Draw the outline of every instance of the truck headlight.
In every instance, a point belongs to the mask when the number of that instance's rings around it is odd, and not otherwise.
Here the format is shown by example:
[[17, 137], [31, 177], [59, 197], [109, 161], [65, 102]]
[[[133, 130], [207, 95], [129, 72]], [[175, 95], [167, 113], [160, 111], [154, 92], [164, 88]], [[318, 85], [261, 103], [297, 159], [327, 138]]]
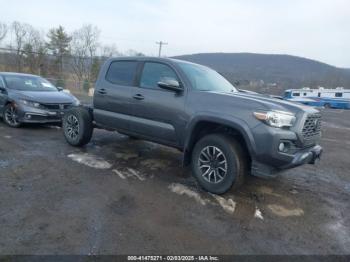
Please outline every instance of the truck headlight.
[[19, 104], [20, 103], [27, 106], [36, 108], [40, 108], [41, 107], [40, 103], [35, 102], [26, 100], [19, 100]]
[[266, 112], [254, 112], [254, 116], [259, 120], [260, 120], [273, 127], [281, 128], [284, 127], [290, 127], [294, 124], [296, 119], [295, 115], [289, 112], [283, 111], [270, 111]]

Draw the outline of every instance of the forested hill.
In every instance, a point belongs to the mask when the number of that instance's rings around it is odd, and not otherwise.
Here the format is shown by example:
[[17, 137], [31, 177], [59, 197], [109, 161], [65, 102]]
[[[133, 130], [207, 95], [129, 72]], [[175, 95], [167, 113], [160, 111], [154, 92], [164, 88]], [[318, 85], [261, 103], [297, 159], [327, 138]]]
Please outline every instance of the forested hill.
[[208, 66], [219, 72], [227, 78], [233, 83], [238, 83], [243, 88], [264, 92], [268, 92], [277, 94], [288, 88], [299, 88], [304, 86], [313, 87], [323, 86], [332, 88], [341, 86], [346, 88], [350, 88], [350, 69], [339, 68], [313, 60], [289, 55], [274, 55], [246, 53], [202, 53], [200, 54], [186, 55], [173, 57], [175, 58], [193, 62]]

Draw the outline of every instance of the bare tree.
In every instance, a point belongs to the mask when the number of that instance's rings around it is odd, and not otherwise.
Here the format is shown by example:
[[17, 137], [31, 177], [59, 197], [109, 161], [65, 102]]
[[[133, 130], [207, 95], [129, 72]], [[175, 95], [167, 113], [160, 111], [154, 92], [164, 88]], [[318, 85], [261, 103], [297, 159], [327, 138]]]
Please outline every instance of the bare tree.
[[125, 55], [128, 56], [145, 56], [144, 54], [135, 50], [131, 49], [127, 50], [127, 51]]
[[71, 46], [72, 62], [72, 67], [76, 76], [77, 80], [82, 81], [91, 81], [91, 70], [94, 63], [94, 59], [96, 55], [97, 50], [99, 46], [99, 41], [100, 31], [97, 27], [90, 25], [84, 25], [83, 27], [73, 33], [72, 38]]
[[116, 56], [120, 56], [122, 55], [117, 49], [116, 45], [114, 44], [110, 45], [105, 45], [101, 47], [100, 54], [102, 58], [103, 59], [104, 59]]
[[27, 30], [27, 34], [25, 39], [25, 43], [23, 47], [24, 59], [25, 65], [30, 73], [33, 73], [41, 75], [44, 64], [47, 59], [47, 49], [43, 34], [39, 31], [28, 25]]
[[21, 72], [23, 67], [24, 54], [22, 50], [25, 44], [26, 39], [28, 32], [29, 25], [20, 23], [20, 22], [15, 21], [14, 23], [13, 21], [11, 28], [14, 34], [14, 38], [15, 44], [14, 48], [16, 53], [16, 59], [15, 64], [16, 62], [16, 68], [18, 72]]
[[0, 23], [0, 42], [1, 44], [2, 40], [4, 40], [7, 34], [8, 29], [7, 24], [3, 23]]

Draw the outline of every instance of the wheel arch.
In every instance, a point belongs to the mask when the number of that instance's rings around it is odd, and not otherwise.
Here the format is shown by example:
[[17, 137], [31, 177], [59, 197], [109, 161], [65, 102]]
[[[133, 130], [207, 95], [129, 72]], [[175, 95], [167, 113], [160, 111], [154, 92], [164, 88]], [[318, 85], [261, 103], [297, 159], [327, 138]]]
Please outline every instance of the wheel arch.
[[189, 126], [184, 147], [183, 165], [186, 166], [191, 162], [191, 157], [194, 146], [200, 139], [206, 135], [214, 133], [225, 133], [237, 138], [237, 140], [242, 146], [246, 151], [250, 158], [254, 157], [255, 148], [255, 144], [254, 139], [247, 124], [243, 120], [236, 118], [233, 119], [232, 116], [229, 120], [215, 116], [207, 117], [199, 117], [191, 122], [190, 126]]

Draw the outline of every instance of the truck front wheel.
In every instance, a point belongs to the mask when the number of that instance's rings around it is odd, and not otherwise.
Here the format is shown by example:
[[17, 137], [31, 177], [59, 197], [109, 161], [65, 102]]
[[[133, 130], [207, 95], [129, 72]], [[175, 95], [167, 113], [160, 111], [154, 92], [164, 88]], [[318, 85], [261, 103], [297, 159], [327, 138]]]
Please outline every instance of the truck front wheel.
[[62, 122], [63, 132], [66, 140], [70, 145], [75, 146], [81, 146], [85, 145], [90, 142], [92, 136], [93, 130], [93, 122], [91, 117], [87, 109], [81, 107], [77, 107], [72, 109], [65, 113]]
[[224, 134], [212, 134], [204, 137], [197, 142], [192, 153], [192, 170], [193, 174], [203, 188], [211, 193], [222, 194], [226, 192], [230, 189], [239, 187], [243, 182], [244, 175], [247, 171], [247, 158], [241, 145], [231, 136]]

